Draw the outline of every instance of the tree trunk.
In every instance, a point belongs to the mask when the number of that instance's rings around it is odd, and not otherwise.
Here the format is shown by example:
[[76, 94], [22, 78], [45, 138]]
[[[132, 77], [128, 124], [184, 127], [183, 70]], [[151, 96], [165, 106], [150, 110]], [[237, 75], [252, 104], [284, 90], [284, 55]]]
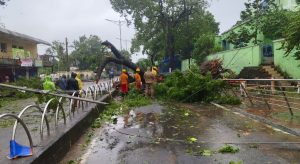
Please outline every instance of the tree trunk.
[[167, 35], [167, 55], [169, 58], [169, 68], [173, 69], [172, 70], [172, 72], [175, 68], [175, 52], [174, 45], [175, 39], [174, 41], [174, 36], [173, 32], [169, 29]]
[[[125, 58], [115, 47], [114, 45], [107, 41], [103, 42], [102, 45], [104, 45], [111, 49], [116, 58], [112, 57], [106, 57], [102, 64], [98, 67], [97, 72], [97, 79], [100, 79], [102, 73], [104, 68], [105, 68], [108, 63], [114, 63], [118, 64], [123, 65], [133, 70], [133, 72], [135, 72], [137, 68], [137, 65], [126, 59]], [[145, 84], [144, 75], [144, 71], [141, 69], [140, 73], [143, 85]]]

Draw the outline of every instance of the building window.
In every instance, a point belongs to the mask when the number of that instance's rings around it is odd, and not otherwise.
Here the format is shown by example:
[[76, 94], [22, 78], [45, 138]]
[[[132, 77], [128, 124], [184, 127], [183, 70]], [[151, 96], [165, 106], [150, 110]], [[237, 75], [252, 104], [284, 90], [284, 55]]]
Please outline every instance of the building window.
[[12, 48], [17, 48], [17, 46], [16, 45], [12, 45]]
[[5, 43], [0, 43], [0, 51], [6, 53], [7, 51], [7, 44]]

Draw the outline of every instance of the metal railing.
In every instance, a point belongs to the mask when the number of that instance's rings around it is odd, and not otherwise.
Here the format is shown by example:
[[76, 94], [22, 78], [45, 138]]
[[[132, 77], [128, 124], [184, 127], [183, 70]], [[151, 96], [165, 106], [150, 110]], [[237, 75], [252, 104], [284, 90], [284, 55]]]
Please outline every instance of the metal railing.
[[251, 106], [258, 105], [264, 105], [270, 110], [277, 112], [282, 112], [282, 110], [288, 110], [292, 119], [294, 115], [294, 111], [300, 111], [300, 79], [225, 79], [232, 87], [231, 89], [234, 95], [242, 97], [248, 100]]
[[[25, 91], [34, 92], [39, 94], [43, 94], [55, 96], [57, 98], [51, 98], [46, 104], [43, 108], [38, 105], [29, 105], [22, 109], [18, 115], [7, 113], [0, 115], [0, 120], [4, 118], [13, 118], [16, 120], [13, 127], [12, 134], [12, 139], [15, 139], [17, 127], [19, 123], [20, 123], [25, 131], [29, 141], [31, 149], [33, 146], [32, 135], [28, 129], [28, 125], [23, 121], [22, 117], [27, 111], [31, 110], [35, 110], [41, 114], [40, 125], [39, 131], [41, 138], [43, 138], [44, 125], [46, 122], [47, 134], [49, 137], [50, 133], [50, 123], [48, 117], [47, 119], [47, 114], [49, 110], [55, 111], [55, 127], [58, 127], [60, 119], [59, 118], [59, 113], [62, 113], [63, 124], [66, 125], [68, 121], [66, 117], [66, 112], [64, 108], [64, 103], [67, 103], [69, 106], [68, 110], [69, 118], [69, 122], [75, 114], [76, 108], [79, 113], [79, 108], [85, 109], [90, 103], [107, 104], [96, 100], [105, 94], [111, 94], [113, 85], [112, 81], [108, 81], [110, 82], [105, 82], [93, 85], [89, 87], [87, 91], [85, 90], [77, 91], [73, 92], [72, 96], [64, 95], [53, 93], [45, 93], [42, 91], [25, 88], [21, 88], [13, 86], [12, 89], [24, 89]], [[5, 87], [10, 86], [5, 84], [0, 84], [0, 87]], [[55, 109], [49, 109], [54, 107], [50, 104], [56, 103]], [[84, 102], [86, 103], [84, 107]]]

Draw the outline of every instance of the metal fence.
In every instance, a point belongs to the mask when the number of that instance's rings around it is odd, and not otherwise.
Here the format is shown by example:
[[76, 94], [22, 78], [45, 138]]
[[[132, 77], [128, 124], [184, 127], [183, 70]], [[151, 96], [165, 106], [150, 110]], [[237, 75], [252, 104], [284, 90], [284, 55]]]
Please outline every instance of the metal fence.
[[240, 97], [245, 100], [244, 103], [253, 107], [253, 106], [257, 108], [263, 107], [271, 112], [289, 112], [292, 119], [295, 112], [300, 112], [300, 79], [226, 79], [226, 81], [232, 86], [231, 90], [234, 95]]
[[[76, 113], [75, 110], [79, 112], [80, 108], [85, 111], [85, 107], [88, 107], [92, 101], [84, 101], [89, 99], [93, 100], [97, 100], [105, 94], [112, 94], [114, 82], [111, 79], [110, 81], [97, 84], [90, 85], [85, 91], [85, 89], [78, 91], [73, 92], [72, 96], [65, 96], [69, 98], [56, 96], [56, 98], [52, 98], [47, 102], [44, 107], [37, 105], [29, 105], [24, 108], [20, 111], [18, 115], [10, 113], [0, 114], [0, 120], [10, 118], [16, 120], [12, 129], [12, 135], [11, 139], [15, 141], [17, 127], [19, 123], [20, 123], [25, 131], [29, 141], [30, 147], [33, 148], [33, 143], [32, 136], [26, 124], [23, 120], [23, 116], [26, 112], [36, 110], [40, 115], [40, 120], [39, 131], [41, 138], [43, 138], [44, 132], [44, 124], [46, 124], [47, 132], [48, 137], [51, 131], [49, 130], [54, 127], [50, 127], [49, 119], [47, 118], [47, 114], [49, 110], [55, 110], [55, 120], [54, 129], [59, 126], [60, 123], [65, 125], [70, 122]], [[68, 107], [67, 111], [64, 107], [64, 104]], [[51, 109], [53, 108], [53, 103], [55, 103], [55, 109]], [[115, 79], [115, 83], [119, 81], [119, 79]], [[69, 115], [69, 118], [66, 116]], [[61, 113], [61, 118], [60, 116]]]

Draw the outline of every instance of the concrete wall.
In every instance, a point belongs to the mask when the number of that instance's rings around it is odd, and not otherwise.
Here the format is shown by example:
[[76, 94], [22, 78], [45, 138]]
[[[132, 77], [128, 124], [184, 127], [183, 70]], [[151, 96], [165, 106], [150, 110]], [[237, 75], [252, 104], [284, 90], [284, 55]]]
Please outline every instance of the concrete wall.
[[295, 79], [300, 79], [300, 60], [295, 60], [295, 58], [293, 56], [293, 52], [290, 53], [289, 56], [285, 57], [285, 50], [283, 49], [279, 49], [282, 45], [282, 41], [284, 40], [277, 40], [273, 42], [274, 46], [274, 63], [275, 65], [280, 67], [282, 71], [284, 71], [288, 73], [289, 75], [290, 76]]
[[250, 47], [245, 47], [238, 49], [233, 50], [225, 51], [212, 55], [208, 56], [206, 60], [221, 59], [223, 60], [223, 67], [229, 69], [230, 69], [236, 73], [237, 74], [239, 74], [241, 70], [245, 67], [255, 66], [259, 66], [260, 65], [262, 61], [261, 56], [261, 51], [260, 46], [248, 46]]
[[[183, 60], [181, 64], [181, 71], [185, 71], [189, 69], [189, 59], [185, 59], [187, 60]], [[195, 66], [197, 65], [195, 60], [194, 59], [190, 59], [190, 66], [196, 65]]]

